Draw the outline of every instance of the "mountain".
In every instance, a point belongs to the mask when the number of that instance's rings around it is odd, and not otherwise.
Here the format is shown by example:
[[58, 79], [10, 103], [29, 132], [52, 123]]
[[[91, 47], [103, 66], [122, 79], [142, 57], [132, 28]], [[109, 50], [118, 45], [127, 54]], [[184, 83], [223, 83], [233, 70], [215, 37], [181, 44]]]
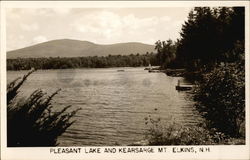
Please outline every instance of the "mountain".
[[66, 39], [61, 39], [59, 40], [54, 40], [38, 44], [28, 47], [11, 51], [7, 52], [7, 57], [8, 59], [19, 58], [17, 57], [23, 58], [27, 58], [50, 57], [73, 57], [96, 56], [119, 55], [121, 55], [138, 54], [136, 53], [144, 54], [149, 51], [149, 53], [154, 51], [154, 47], [155, 46], [136, 42], [123, 43], [119, 43], [107, 45], [103, 45], [92, 43], [92, 42], [76, 40]]

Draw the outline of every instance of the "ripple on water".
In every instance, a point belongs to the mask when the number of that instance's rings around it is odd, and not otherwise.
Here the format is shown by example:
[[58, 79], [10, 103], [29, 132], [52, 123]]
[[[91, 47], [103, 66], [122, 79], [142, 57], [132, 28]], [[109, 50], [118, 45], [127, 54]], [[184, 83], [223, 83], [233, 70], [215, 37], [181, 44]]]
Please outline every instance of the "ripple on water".
[[[37, 88], [41, 88], [51, 93], [57, 89], [62, 87], [62, 91], [54, 98], [53, 105], [58, 109], [68, 105], [72, 105], [72, 109], [77, 108], [83, 108], [74, 117], [77, 121], [58, 139], [61, 146], [86, 146], [119, 145], [130, 144], [136, 141], [139, 141], [144, 138], [144, 133], [147, 128], [144, 118], [150, 116], [154, 118], [161, 118], [162, 123], [169, 123], [173, 122], [188, 126], [196, 125], [200, 118], [197, 112], [193, 106], [194, 102], [190, 98], [190, 93], [184, 92], [176, 92], [175, 87], [179, 78], [173, 77], [169, 77], [162, 73], [150, 74], [142, 68], [125, 68], [125, 72], [117, 72], [117, 68], [110, 68], [108, 69], [88, 69], [66, 70], [58, 70], [38, 71], [32, 74], [23, 87], [23, 95], [27, 95]], [[24, 74], [24, 72], [14, 72], [12, 71], [7, 73], [7, 81], [9, 82], [19, 76]]]

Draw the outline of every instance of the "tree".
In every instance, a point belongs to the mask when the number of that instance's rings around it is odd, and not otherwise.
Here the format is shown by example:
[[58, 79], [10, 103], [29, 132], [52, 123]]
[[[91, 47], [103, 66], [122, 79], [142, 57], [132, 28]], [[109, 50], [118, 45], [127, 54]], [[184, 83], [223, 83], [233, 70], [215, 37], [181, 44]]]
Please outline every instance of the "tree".
[[57, 137], [66, 131], [66, 129], [74, 123], [71, 119], [80, 109], [76, 109], [70, 112], [66, 111], [72, 106], [67, 106], [62, 109], [58, 111], [53, 110], [53, 107], [51, 101], [56, 94], [58, 94], [59, 90], [48, 96], [44, 92], [40, 90], [36, 90], [31, 94], [29, 98], [25, 99], [17, 99], [19, 90], [22, 85], [28, 77], [35, 70], [32, 70], [27, 74], [22, 77], [15, 80], [8, 84], [7, 89], [7, 147], [22, 147], [45, 146], [54, 146], [58, 145], [57, 141]]
[[244, 41], [244, 7], [237, 7], [233, 8], [227, 7], [212, 8], [206, 7], [195, 7], [189, 14], [188, 19], [182, 27], [181, 34], [180, 32], [181, 37], [177, 49], [177, 55], [183, 56], [186, 62], [186, 67], [192, 70], [196, 70], [204, 66], [211, 68], [217, 63], [222, 62], [226, 62], [233, 57], [228, 57], [225, 53], [234, 48], [234, 44], [238, 41]]
[[166, 41], [162, 41], [158, 40], [155, 44], [155, 49], [157, 50], [157, 54], [156, 57], [158, 61], [162, 68], [167, 68], [170, 63], [176, 58], [176, 46], [175, 42], [174, 42], [170, 39]]

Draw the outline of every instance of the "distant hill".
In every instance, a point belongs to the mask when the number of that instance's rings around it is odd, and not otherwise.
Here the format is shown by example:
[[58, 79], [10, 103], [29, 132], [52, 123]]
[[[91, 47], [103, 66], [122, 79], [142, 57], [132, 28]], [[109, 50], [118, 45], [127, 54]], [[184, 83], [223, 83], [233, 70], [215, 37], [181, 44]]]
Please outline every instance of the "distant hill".
[[22, 58], [28, 58], [51, 57], [73, 57], [96, 56], [106, 56], [110, 54], [111, 55], [121, 55], [138, 54], [136, 53], [145, 54], [146, 52], [150, 52], [149, 53], [154, 51], [154, 47], [155, 46], [136, 42], [122, 43], [120, 43], [107, 45], [103, 45], [92, 43], [92, 42], [76, 40], [64, 39], [60, 39], [62, 40], [54, 40], [42, 43], [28, 47], [11, 51], [7, 52], [7, 58], [10, 59], [19, 57]]

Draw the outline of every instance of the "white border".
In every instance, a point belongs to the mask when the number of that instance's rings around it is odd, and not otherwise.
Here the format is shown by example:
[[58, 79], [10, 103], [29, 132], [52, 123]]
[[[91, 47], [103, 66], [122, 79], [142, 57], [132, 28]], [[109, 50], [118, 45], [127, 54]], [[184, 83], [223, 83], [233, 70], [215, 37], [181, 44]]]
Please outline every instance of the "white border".
[[[20, 1], [22, 2], [14, 1], [1, 1], [1, 48], [1, 52], [0, 56], [1, 60], [0, 66], [1, 68], [0, 72], [1, 82], [1, 98], [0, 96], [1, 104], [1, 159], [6, 160], [31, 160], [54, 159], [52, 160], [61, 159], [75, 159], [73, 160], [82, 159], [125, 159], [171, 159], [250, 159], [249, 136], [249, 90], [250, 92], [249, 83], [249, 70], [250, 66], [249, 62], [250, 58], [249, 53], [249, 7], [250, 1], [175, 1], [117, 1], [71, 1]], [[195, 6], [245, 6], [246, 20], [245, 29], [246, 27], [246, 56], [245, 54], [246, 64], [245, 70], [246, 78], [246, 145], [224, 145], [203, 146], [210, 148], [211, 153], [172, 153], [171, 151], [174, 146], [167, 146], [167, 152], [165, 153], [137, 154], [131, 153], [122, 154], [117, 153], [87, 154], [83, 152], [90, 147], [81, 147], [82, 153], [78, 154], [50, 154], [50, 147], [16, 148], [7, 148], [6, 145], [6, 77], [6, 37], [5, 14], [5, 8], [54, 8], [58, 7], [71, 8], [143, 8], [166, 7], [193, 7]], [[187, 146], [189, 147], [193, 147], [197, 149], [202, 146]], [[156, 151], [158, 147], [154, 146], [153, 147]], [[106, 147], [100, 147], [102, 151]], [[175, 146], [179, 148], [184, 146]], [[118, 149], [119, 147], [114, 147]]]

